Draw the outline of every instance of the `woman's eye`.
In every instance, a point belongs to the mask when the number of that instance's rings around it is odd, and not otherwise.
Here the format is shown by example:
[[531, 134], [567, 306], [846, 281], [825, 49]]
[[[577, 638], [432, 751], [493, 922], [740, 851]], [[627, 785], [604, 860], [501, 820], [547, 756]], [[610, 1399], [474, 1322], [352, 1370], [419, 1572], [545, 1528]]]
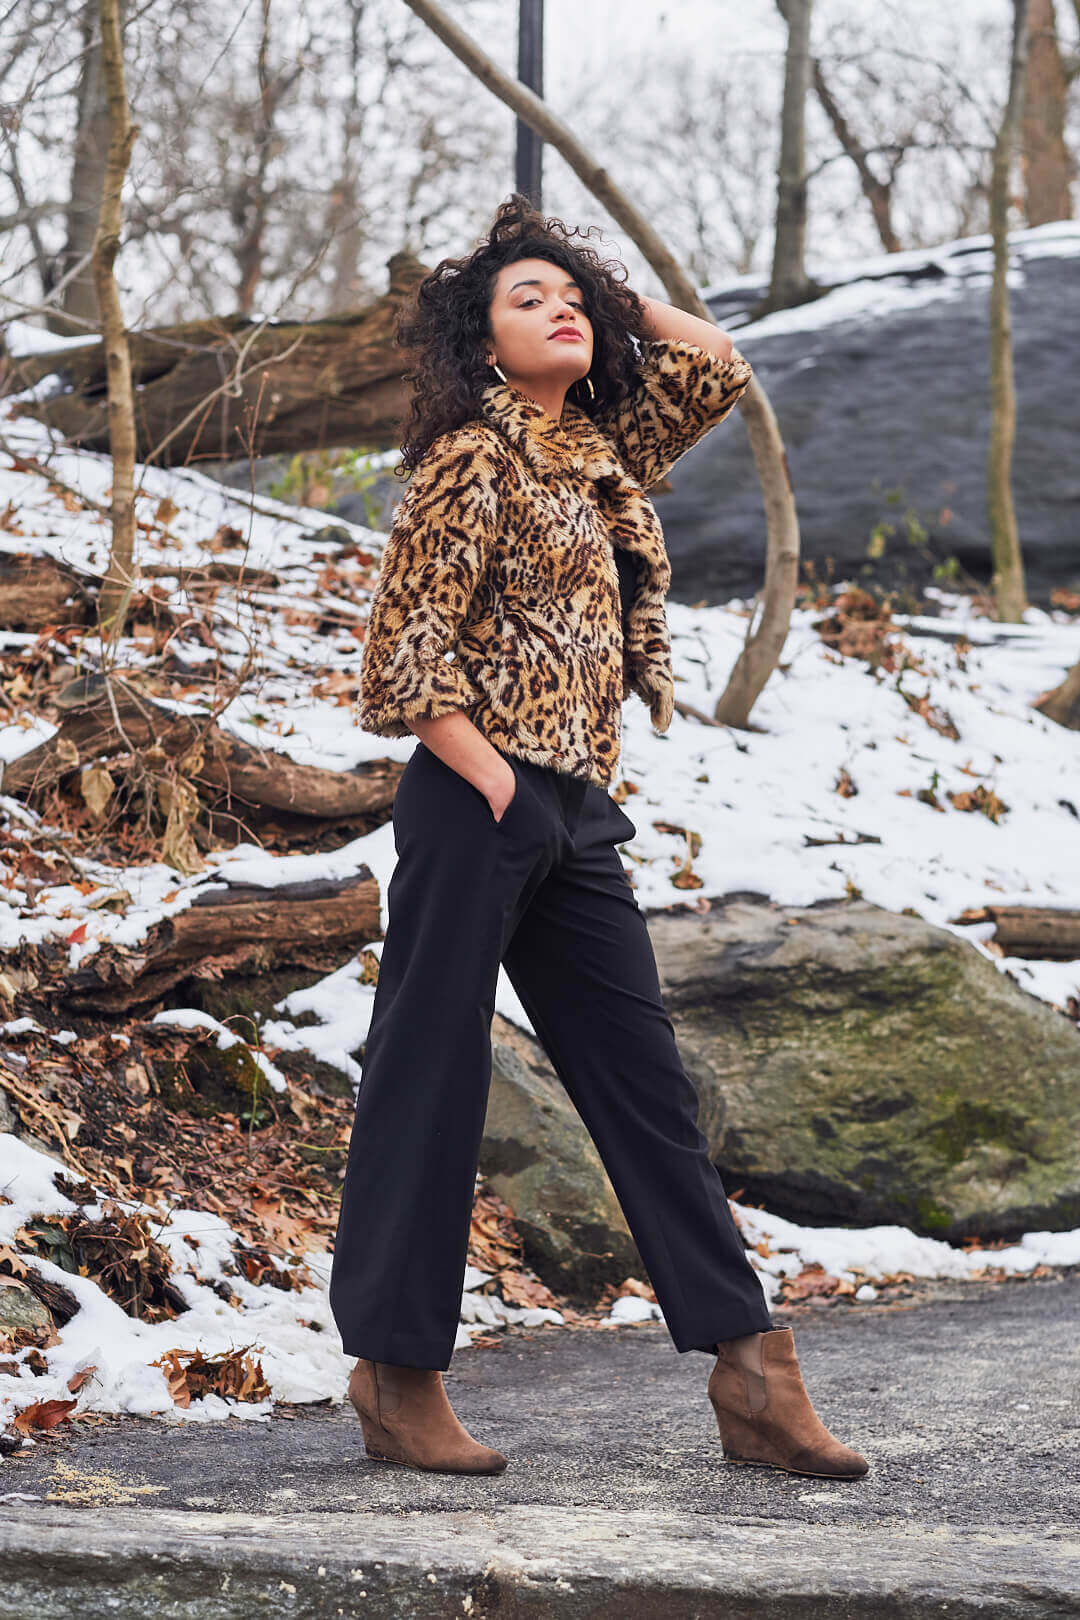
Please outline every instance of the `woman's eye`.
[[[523, 308], [527, 307], [531, 304], [541, 301], [533, 295], [531, 295], [521, 301], [518, 307]], [[585, 314], [585, 308], [583, 304], [576, 301], [570, 300], [571, 306], [576, 308]]]

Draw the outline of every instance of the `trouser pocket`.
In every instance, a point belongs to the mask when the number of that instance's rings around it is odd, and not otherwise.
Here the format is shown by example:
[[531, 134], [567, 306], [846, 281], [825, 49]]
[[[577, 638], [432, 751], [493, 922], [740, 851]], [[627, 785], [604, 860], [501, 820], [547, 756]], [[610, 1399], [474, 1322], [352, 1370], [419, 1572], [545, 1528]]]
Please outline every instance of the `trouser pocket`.
[[503, 757], [510, 765], [513, 771], [515, 780], [515, 788], [512, 796], [497, 821], [492, 813], [491, 820], [498, 831], [505, 831], [508, 822], [514, 818], [515, 813], [520, 807], [525, 787], [522, 771], [517, 760], [513, 757], [499, 750]]

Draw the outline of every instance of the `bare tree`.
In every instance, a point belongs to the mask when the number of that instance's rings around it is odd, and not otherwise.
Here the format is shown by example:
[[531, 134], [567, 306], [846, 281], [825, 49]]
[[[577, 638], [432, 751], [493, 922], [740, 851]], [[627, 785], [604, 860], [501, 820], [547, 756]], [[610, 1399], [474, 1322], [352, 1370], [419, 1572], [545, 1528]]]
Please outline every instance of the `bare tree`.
[[250, 133], [253, 150], [253, 173], [240, 172], [229, 193], [229, 210], [237, 233], [235, 252], [239, 270], [236, 304], [237, 313], [251, 315], [262, 276], [262, 262], [271, 203], [269, 172], [281, 139], [277, 126], [279, 108], [299, 76], [299, 66], [287, 70], [272, 63], [271, 0], [261, 0], [261, 22], [257, 60], [258, 95], [253, 109], [253, 127]]
[[1055, 0], [1029, 0], [1028, 53], [1021, 142], [1026, 218], [1029, 226], [1072, 217], [1071, 180], [1075, 170], [1065, 139], [1068, 77], [1058, 38]]
[[[433, 117], [445, 71], [433, 56], [429, 34], [398, 0], [348, 0], [331, 10], [285, 6], [276, 0], [217, 14], [201, 0], [175, 0], [186, 21], [179, 40], [143, 53], [145, 73], [134, 93], [136, 114], [161, 129], [140, 166], [128, 210], [128, 240], [148, 244], [143, 259], [155, 287], [146, 315], [155, 325], [206, 314], [229, 317], [238, 309], [304, 319], [356, 309], [382, 290], [385, 262], [401, 246], [427, 248], [482, 226], [484, 186], [476, 174], [495, 173], [503, 134], [480, 92], [458, 104], [456, 117]], [[162, 258], [175, 272], [162, 280]], [[461, 0], [467, 13], [478, 1]]]
[[121, 635], [134, 581], [134, 545], [135, 531], [134, 478], [136, 439], [130, 353], [123, 313], [114, 274], [123, 221], [122, 191], [137, 131], [130, 119], [125, 83], [119, 0], [100, 0], [101, 57], [108, 111], [109, 137], [99, 220], [92, 250], [93, 273], [106, 357], [110, 443], [113, 467], [111, 511], [112, 541], [108, 568], [100, 595], [99, 616], [102, 634], [115, 644]]
[[[753, 705], [774, 670], [788, 631], [798, 580], [799, 538], [796, 509], [782, 439], [766, 394], [755, 376], [739, 401], [764, 493], [768, 540], [765, 584], [760, 618], [750, 634], [715, 713], [716, 720], [745, 728]], [[548, 105], [519, 81], [510, 77], [432, 0], [404, 0], [461, 61], [545, 141], [554, 146], [596, 199], [631, 237], [665, 287], [673, 305], [709, 321], [713, 317], [677, 259], [651, 223]]]
[[[462, 72], [449, 91], [446, 64], [429, 32], [400, 0], [346, 0], [335, 8], [254, 4], [215, 8], [203, 0], [143, 0], [128, 9], [126, 70], [132, 116], [143, 132], [125, 191], [125, 262], [130, 323], [152, 325], [234, 314], [237, 306], [302, 320], [348, 311], [381, 291], [385, 262], [402, 245], [431, 260], [483, 225], [484, 201], [505, 165], [505, 109]], [[855, 253], [871, 219], [884, 247], [919, 245], [984, 227], [996, 112], [988, 91], [997, 25], [955, 26], [939, 50], [914, 39], [896, 9], [835, 2], [814, 12], [816, 51], [806, 122], [806, 174], [815, 207], [806, 222], [807, 244], [844, 238]], [[681, 62], [667, 45], [651, 54], [634, 83], [632, 62], [605, 74], [584, 60], [577, 70], [583, 134], [592, 150], [605, 150], [609, 124], [628, 172], [636, 168], [643, 212], [663, 211], [665, 237], [699, 286], [720, 275], [752, 273], [775, 226], [776, 140], [782, 89], [773, 51], [741, 50]], [[105, 142], [91, 140], [96, 47], [90, 0], [8, 0], [0, 68], [0, 209], [13, 233], [5, 248], [4, 294], [28, 307], [50, 296], [74, 331], [75, 297], [54, 296], [57, 283], [89, 246]], [[458, 22], [499, 11], [490, 0], [455, 0]], [[1059, 0], [1059, 18], [1071, 21], [1070, 0]], [[1068, 76], [1075, 54], [1062, 43]]]
[[[67, 48], [72, 34], [77, 34], [87, 5], [96, 12], [96, 0], [58, 0], [55, 5], [36, 0], [16, 0], [3, 13], [5, 51], [0, 56], [0, 142], [3, 150], [0, 179], [8, 184], [15, 206], [4, 225], [29, 241], [29, 267], [43, 299], [56, 303], [63, 292], [63, 274], [47, 229], [53, 220], [63, 220], [67, 207], [62, 186], [56, 185], [56, 171], [63, 172], [65, 157], [58, 157], [65, 140], [62, 120], [56, 117], [57, 84], [78, 61], [79, 47]], [[16, 256], [11, 238], [5, 244], [5, 282], [9, 285]], [[77, 275], [89, 264], [89, 241], [83, 254], [70, 265]], [[35, 195], [35, 178], [48, 195]], [[95, 208], [90, 235], [97, 217]]]
[[[697, 285], [706, 285], [721, 275], [752, 274], [760, 245], [770, 237], [773, 228], [771, 186], [775, 179], [775, 149], [771, 111], [774, 89], [772, 64], [766, 61], [701, 60], [688, 53], [672, 52], [628, 66], [627, 75], [619, 74], [615, 95], [605, 83], [587, 84], [566, 99], [589, 110], [591, 144], [598, 150], [619, 150], [621, 166], [636, 175], [643, 211], [664, 218], [667, 235], [681, 244], [680, 258]], [[742, 116], [747, 104], [755, 106], [755, 118]], [[634, 106], [635, 118], [627, 120], [626, 106]]]
[[[334, 8], [264, 2], [229, 8], [197, 0], [142, 0], [127, 7], [125, 68], [131, 115], [143, 132], [125, 186], [125, 308], [130, 326], [232, 314], [240, 307], [303, 319], [357, 307], [382, 290], [386, 260], [405, 243], [433, 251], [483, 226], [484, 171], [493, 179], [504, 162], [502, 110], [463, 74], [455, 115], [432, 116], [447, 77], [440, 47], [400, 0], [348, 0]], [[0, 84], [0, 216], [6, 229], [1, 314], [38, 314], [64, 332], [98, 329], [90, 259], [107, 147], [95, 0], [4, 0]], [[490, 0], [458, 0], [463, 14], [490, 7]], [[80, 282], [81, 303], [63, 282], [67, 275]]]
[[1003, 621], [1020, 622], [1026, 605], [1024, 570], [1011, 484], [1011, 466], [1016, 417], [1010, 302], [1007, 280], [1008, 260], [1008, 219], [1012, 162], [1022, 114], [1028, 33], [1028, 0], [1013, 0], [1013, 30], [1008, 95], [995, 143], [990, 199], [990, 220], [993, 243], [993, 273], [990, 306], [991, 433], [987, 469], [987, 501], [991, 538], [996, 616]]
[[[925, 40], [912, 32], [909, 9], [835, 4], [824, 14], [811, 71], [815, 94], [810, 111], [820, 110], [825, 120], [808, 117], [808, 176], [815, 202], [807, 233], [828, 241], [842, 233], [849, 241], [863, 232], [865, 218], [871, 218], [875, 236], [885, 251], [936, 244], [948, 238], [985, 230], [993, 145], [1000, 112], [993, 87], [1000, 51], [998, 22], [983, 17], [973, 27], [967, 14], [944, 7]], [[846, 167], [857, 179], [857, 193], [834, 177]]]
[[812, 65], [812, 76], [815, 92], [842, 149], [855, 166], [862, 191], [870, 207], [876, 230], [886, 252], [899, 252], [901, 244], [894, 228], [891, 215], [891, 201], [894, 182], [907, 147], [904, 141], [898, 141], [891, 159], [889, 175], [883, 180], [875, 173], [867, 146], [857, 135], [828, 84], [819, 59], [815, 58]]
[[327, 261], [333, 273], [328, 292], [327, 313], [340, 313], [358, 308], [366, 292], [359, 274], [368, 225], [363, 197], [363, 154], [368, 110], [361, 93], [361, 72], [370, 32], [366, 0], [350, 0], [344, 11], [348, 21], [348, 86], [341, 114], [341, 152], [337, 178], [328, 195], [323, 235], [331, 244]]

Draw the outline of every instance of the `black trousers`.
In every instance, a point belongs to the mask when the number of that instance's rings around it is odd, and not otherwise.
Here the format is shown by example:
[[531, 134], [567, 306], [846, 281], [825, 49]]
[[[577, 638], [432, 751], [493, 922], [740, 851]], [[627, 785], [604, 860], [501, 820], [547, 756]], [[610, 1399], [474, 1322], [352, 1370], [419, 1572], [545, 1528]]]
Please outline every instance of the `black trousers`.
[[700, 1101], [679, 1057], [672, 1023], [663, 1004], [652, 944], [616, 847], [637, 833], [631, 821], [602, 787], [504, 753], [518, 778], [515, 795], [498, 823], [484, 795], [419, 742], [399, 781], [392, 817], [398, 859], [387, 892], [389, 916], [353, 1124], [330, 1282], [330, 1304], [347, 1354], [383, 1362], [445, 1370], [450, 1362], [459, 1316], [476, 1174], [491, 1076], [491, 1028], [500, 961], [603, 1161], [678, 1351], [711, 1350], [717, 1341], [767, 1329], [772, 1323], [762, 1286], [749, 1263], [697, 1119]]

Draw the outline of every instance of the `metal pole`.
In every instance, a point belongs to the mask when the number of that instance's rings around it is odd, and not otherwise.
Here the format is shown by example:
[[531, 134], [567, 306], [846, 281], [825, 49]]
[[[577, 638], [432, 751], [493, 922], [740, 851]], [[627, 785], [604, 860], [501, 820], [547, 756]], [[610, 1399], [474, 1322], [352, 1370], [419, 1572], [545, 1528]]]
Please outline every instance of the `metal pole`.
[[[543, 0], [519, 0], [518, 78], [538, 96], [543, 96]], [[535, 208], [542, 208], [542, 165], [543, 143], [538, 135], [519, 118], [516, 125], [515, 188], [526, 196]]]

